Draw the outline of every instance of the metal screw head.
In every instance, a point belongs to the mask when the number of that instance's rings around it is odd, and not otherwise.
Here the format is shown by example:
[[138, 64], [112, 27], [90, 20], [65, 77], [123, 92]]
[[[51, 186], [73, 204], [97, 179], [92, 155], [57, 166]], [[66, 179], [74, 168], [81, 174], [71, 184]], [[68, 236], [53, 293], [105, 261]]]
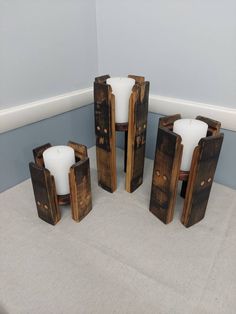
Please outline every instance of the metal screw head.
[[97, 126], [97, 130], [99, 131], [100, 130], [100, 126]]
[[158, 169], [156, 172], [157, 177], [158, 176], [160, 176], [160, 171]]
[[45, 203], [44, 208], [47, 209], [48, 209], [48, 207]]
[[164, 181], [167, 181], [167, 178], [164, 174], [163, 177]]
[[104, 133], [108, 134], [107, 133], [107, 129], [104, 129]]
[[209, 184], [212, 180], [213, 179], [209, 177], [207, 181], [208, 181]]
[[41, 205], [40, 201], [37, 201], [37, 205], [40, 206]]
[[199, 184], [202, 186], [204, 186], [205, 182], [206, 181], [203, 181]]
[[143, 128], [146, 129], [146, 124], [144, 124]]

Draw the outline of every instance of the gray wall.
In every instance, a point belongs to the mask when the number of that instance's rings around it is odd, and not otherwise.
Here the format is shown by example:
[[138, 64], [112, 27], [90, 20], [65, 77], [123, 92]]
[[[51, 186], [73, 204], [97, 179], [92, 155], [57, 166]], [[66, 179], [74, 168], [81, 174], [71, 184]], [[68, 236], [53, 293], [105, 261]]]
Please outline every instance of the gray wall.
[[[42, 0], [38, 1], [28, 0], [16, 1], [0, 0], [0, 108], [22, 104], [90, 86], [93, 78], [98, 72], [97, 52], [96, 8], [94, 0]], [[93, 108], [91, 105], [86, 107], [11, 131], [0, 135], [0, 192], [22, 181], [29, 177], [28, 165], [29, 161], [33, 160], [32, 149], [47, 142], [54, 144], [65, 144], [70, 139], [90, 146], [94, 145], [93, 122]]]
[[[126, 75], [130, 73], [144, 75], [151, 83], [151, 92], [164, 96], [173, 97], [236, 108], [236, 17], [236, 0], [182, 0], [178, 1], [166, 0], [131, 0], [127, 1], [97, 0], [98, 55], [100, 74], [110, 73], [112, 75]], [[236, 133], [224, 130], [225, 136], [224, 142], [215, 178], [219, 182], [227, 185], [236, 188]], [[153, 159], [155, 148], [157, 131], [158, 115], [150, 113], [147, 140], [147, 156]], [[122, 136], [118, 137], [118, 146], [122, 146]]]
[[[153, 0], [146, 1], [136, 0], [123, 1], [101, 0], [91, 0], [46, 0], [36, 1], [28, 0], [16, 1], [0, 0], [0, 108], [25, 103], [92, 85], [93, 78], [97, 75], [98, 65], [100, 74], [109, 73], [113, 75], [132, 73], [145, 75], [151, 82], [151, 90], [157, 94], [220, 105], [236, 107], [236, 44], [235, 40], [236, 30], [236, 21], [235, 16], [236, 2], [232, 0], [187, 1]], [[89, 147], [94, 145], [93, 108], [91, 105], [52, 118], [5, 133], [0, 135], [0, 192], [20, 182], [29, 176], [28, 162], [32, 160], [32, 148], [50, 141], [53, 144], [62, 144], [71, 139], [85, 144]], [[225, 131], [225, 140], [216, 175], [216, 181], [236, 188], [236, 133]], [[155, 149], [158, 115], [150, 113], [149, 118], [147, 145], [147, 156], [153, 158]], [[118, 139], [118, 146], [122, 145], [121, 133]]]
[[84, 144], [90, 147], [95, 144], [93, 110], [93, 105], [89, 105], [73, 111], [68, 112], [64, 114], [29, 125], [17, 129], [0, 135], [0, 145], [1, 149], [0, 158], [0, 192], [1, 192], [10, 187], [15, 185], [29, 177], [28, 163], [33, 160], [32, 149], [49, 142], [53, 145], [61, 145], [65, 144], [70, 140]]
[[13, 105], [18, 105], [90, 86], [92, 79], [97, 73], [97, 42], [96, 19], [96, 11], [95, 0], [42, 0], [38, 1], [34, 0], [0, 0], [0, 108]]
[[99, 70], [100, 74], [107, 73], [114, 75], [123, 75], [128, 73], [143, 74], [151, 81], [151, 91], [159, 95], [180, 98], [224, 106], [236, 107], [236, 17], [236, 0], [181, 0], [177, 1], [169, 0], [150, 0], [146, 1], [140, 0], [119, 1], [109, 0], [97, 0], [97, 14]]

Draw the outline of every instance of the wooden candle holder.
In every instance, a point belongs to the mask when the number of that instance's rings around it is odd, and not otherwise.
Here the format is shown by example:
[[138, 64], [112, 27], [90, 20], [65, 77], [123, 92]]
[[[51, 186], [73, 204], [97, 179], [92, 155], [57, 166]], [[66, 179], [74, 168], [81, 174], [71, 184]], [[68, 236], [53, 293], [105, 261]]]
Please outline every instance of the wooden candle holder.
[[189, 172], [180, 170], [183, 147], [181, 143], [181, 136], [173, 132], [173, 122], [181, 118], [180, 114], [160, 118], [159, 123], [153, 172], [150, 206], [150, 211], [163, 222], [166, 224], [172, 222], [177, 192], [178, 180], [184, 181], [182, 182], [181, 196], [185, 198], [181, 221], [186, 227], [190, 227], [204, 218], [205, 213], [210, 193], [219, 156], [223, 140], [223, 135], [220, 131], [221, 122], [200, 116], [195, 119], [203, 121], [208, 124], [208, 129], [207, 136], [201, 139], [193, 154], [191, 166]]
[[128, 123], [115, 123], [115, 97], [110, 86], [105, 82], [110, 76], [106, 75], [95, 78], [94, 87], [94, 103], [95, 123], [96, 145], [98, 180], [98, 184], [104, 189], [110, 192], [114, 192], [117, 187], [116, 160], [116, 131], [125, 131], [125, 152], [124, 169], [126, 173], [126, 191], [131, 193], [139, 187], [143, 181], [143, 174], [145, 154], [146, 133], [148, 109], [149, 87], [149, 82], [145, 81], [145, 77], [130, 75], [127, 77], [135, 79], [135, 81], [130, 98], [129, 107], [129, 116]]
[[53, 225], [54, 225], [60, 220], [61, 216], [59, 205], [64, 205], [71, 204], [72, 218], [77, 222], [81, 220], [89, 213], [92, 208], [92, 200], [91, 191], [90, 172], [89, 159], [87, 155], [87, 147], [81, 144], [69, 141], [67, 145], [74, 149], [76, 163], [71, 166], [69, 174], [70, 194], [59, 196], [56, 193], [56, 189], [54, 179], [49, 170], [44, 167], [43, 152], [52, 145], [48, 143], [42, 146], [35, 148], [33, 152], [35, 163], [31, 162], [29, 166], [38, 215], [41, 219]]

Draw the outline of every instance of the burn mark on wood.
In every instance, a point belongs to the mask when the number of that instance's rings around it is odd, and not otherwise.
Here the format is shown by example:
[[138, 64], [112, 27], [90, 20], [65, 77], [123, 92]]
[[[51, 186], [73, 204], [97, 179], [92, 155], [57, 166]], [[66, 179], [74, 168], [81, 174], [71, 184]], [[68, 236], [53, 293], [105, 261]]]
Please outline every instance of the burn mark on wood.
[[153, 174], [150, 205], [150, 211], [156, 216], [163, 222], [167, 224], [172, 221], [174, 212], [174, 208], [176, 200], [178, 180], [179, 176], [180, 166], [183, 148], [181, 144], [181, 140], [180, 136], [172, 132], [167, 128], [159, 127], [156, 145], [155, 161], [154, 162]]
[[69, 176], [71, 195], [72, 218], [76, 221], [80, 221], [91, 211], [92, 207], [91, 183], [90, 180], [90, 172], [89, 159], [85, 158], [71, 167]]
[[37, 165], [37, 164], [31, 162], [29, 165], [32, 183], [36, 204], [39, 217], [43, 220], [53, 225], [54, 225], [60, 220], [61, 216], [60, 211], [58, 205], [54, 179], [50, 174], [50, 172], [46, 169]]
[[110, 192], [114, 192], [116, 189], [116, 146], [115, 123], [115, 97], [113, 96], [111, 86], [106, 84], [106, 79], [110, 77], [108, 75], [95, 78], [94, 87], [94, 107], [95, 123], [96, 145], [97, 166], [98, 176], [98, 183], [101, 187]]
[[44, 151], [52, 146], [50, 143], [46, 143], [48, 144], [45, 144], [41, 146], [37, 147], [34, 149], [33, 150], [33, 154], [35, 162], [38, 166], [42, 167], [46, 166], [44, 165], [43, 154]]
[[126, 190], [130, 193], [134, 191], [142, 184], [143, 180], [143, 175], [145, 155], [146, 137], [146, 132], [148, 109], [149, 87], [149, 82], [145, 82], [141, 76], [139, 81], [135, 75], [136, 84], [134, 85], [130, 99], [129, 112], [128, 137], [127, 153], [126, 182]]
[[182, 217], [182, 222], [187, 228], [198, 222], [204, 218], [209, 197], [220, 153], [223, 141], [223, 134], [217, 134], [219, 135], [203, 138], [201, 139], [198, 146], [195, 149], [191, 166], [189, 178], [189, 183], [187, 188], [186, 195]]

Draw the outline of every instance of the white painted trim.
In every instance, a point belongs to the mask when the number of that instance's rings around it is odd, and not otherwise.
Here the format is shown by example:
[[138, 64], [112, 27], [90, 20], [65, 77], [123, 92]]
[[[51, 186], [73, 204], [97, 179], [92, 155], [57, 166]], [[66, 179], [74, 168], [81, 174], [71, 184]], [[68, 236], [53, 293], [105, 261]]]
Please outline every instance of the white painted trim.
[[[91, 88], [82, 89], [57, 96], [45, 99], [22, 105], [10, 107], [5, 109], [0, 109], [0, 134], [17, 128], [32, 123], [75, 109], [93, 103], [93, 89]], [[221, 121], [223, 128], [236, 131], [236, 109], [228, 107], [224, 107], [190, 101], [151, 94], [149, 100], [149, 111], [163, 115], [171, 115], [177, 113], [181, 113], [182, 117], [195, 118], [197, 115], [201, 115], [209, 117], [213, 119]]]
[[221, 122], [222, 128], [234, 131], [236, 131], [236, 109], [233, 108], [220, 106], [201, 103], [190, 101], [174, 98], [167, 97], [156, 95], [151, 94], [149, 98], [149, 111], [155, 113], [163, 115], [170, 115], [180, 113], [183, 118], [194, 118], [199, 115], [205, 116]]
[[10, 108], [2, 109], [0, 111], [0, 134], [23, 126], [29, 124], [48, 118], [52, 117], [59, 114], [93, 103], [93, 92], [92, 88], [86, 88], [67, 93], [57, 96], [48, 98], [22, 105], [9, 107]]

